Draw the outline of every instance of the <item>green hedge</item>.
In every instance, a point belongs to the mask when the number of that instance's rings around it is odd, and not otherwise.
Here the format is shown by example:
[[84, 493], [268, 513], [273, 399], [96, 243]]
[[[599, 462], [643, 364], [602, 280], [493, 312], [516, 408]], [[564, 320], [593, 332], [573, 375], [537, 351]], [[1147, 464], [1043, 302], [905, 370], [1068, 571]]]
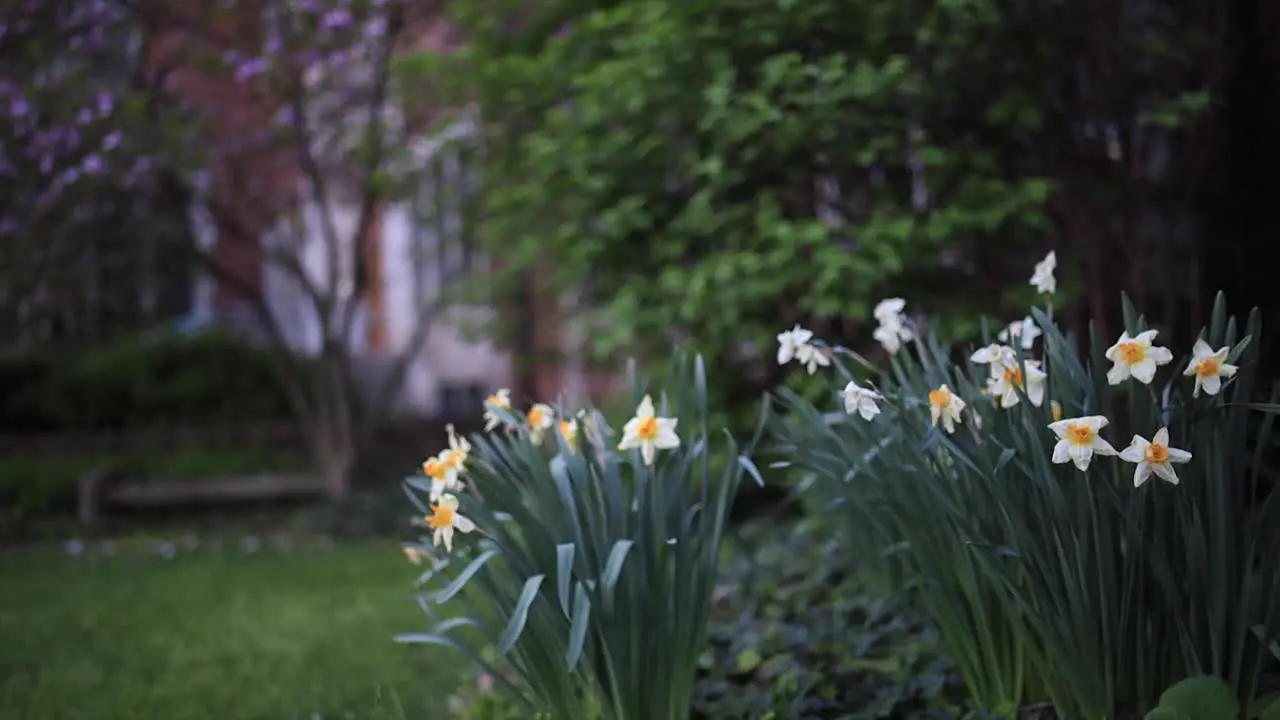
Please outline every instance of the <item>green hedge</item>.
[[0, 433], [108, 430], [150, 426], [230, 424], [290, 418], [290, 406], [265, 351], [220, 331], [195, 334], [153, 333], [125, 338], [110, 344], [82, 350], [62, 349], [0, 359], [0, 396], [6, 399], [0, 407]]

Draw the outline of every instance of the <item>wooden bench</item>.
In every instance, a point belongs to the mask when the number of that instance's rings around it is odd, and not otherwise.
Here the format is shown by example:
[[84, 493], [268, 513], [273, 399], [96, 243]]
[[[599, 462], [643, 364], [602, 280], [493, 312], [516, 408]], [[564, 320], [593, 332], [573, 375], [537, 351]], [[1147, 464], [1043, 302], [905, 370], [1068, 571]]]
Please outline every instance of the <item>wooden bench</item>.
[[114, 507], [144, 508], [162, 507], [183, 504], [216, 504], [273, 500], [318, 498], [326, 494], [326, 487], [321, 480], [312, 476], [265, 474], [243, 477], [159, 481], [122, 478], [100, 469], [86, 474], [78, 484], [78, 516], [82, 522], [91, 523], [101, 517], [107, 509]]

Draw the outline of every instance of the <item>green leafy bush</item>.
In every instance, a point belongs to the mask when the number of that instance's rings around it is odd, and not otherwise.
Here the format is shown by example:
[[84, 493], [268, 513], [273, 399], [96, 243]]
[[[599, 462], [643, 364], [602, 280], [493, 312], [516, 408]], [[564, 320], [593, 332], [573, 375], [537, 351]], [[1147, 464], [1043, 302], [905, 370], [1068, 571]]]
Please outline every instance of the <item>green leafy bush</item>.
[[[400, 640], [458, 648], [490, 674], [527, 713], [548, 712], [558, 718], [632, 720], [690, 717], [699, 656], [705, 641], [710, 602], [726, 519], [743, 472], [756, 470], [725, 434], [726, 456], [740, 458], [717, 474], [711, 471], [711, 443], [720, 440], [708, 428], [704, 369], [700, 359], [678, 359], [658, 403], [651, 405], [644, 381], [633, 380], [633, 401], [641, 408], [623, 430], [621, 444], [601, 414], [589, 409], [557, 433], [546, 406], [535, 406], [526, 421], [519, 421], [505, 409], [493, 407], [511, 431], [474, 437], [475, 454], [461, 441], [426, 465], [426, 477], [409, 480], [410, 497], [448, 547], [452, 530], [476, 530], [477, 542], [458, 541], [457, 555], [470, 560], [460, 571], [442, 559], [425, 577], [433, 588], [422, 601], [428, 611], [465, 590], [476, 605], [477, 616], [444, 619], [427, 633], [403, 636]], [[510, 671], [511, 681], [488, 665], [469, 637], [494, 646]], [[658, 441], [653, 455], [641, 447], [620, 452], [613, 448], [650, 437]], [[461, 470], [467, 492], [455, 497], [457, 479], [449, 470]], [[430, 511], [418, 494], [431, 498]], [[426, 543], [410, 547], [429, 553]]]
[[290, 405], [266, 352], [226, 333], [212, 331], [189, 335], [170, 333], [131, 336], [108, 345], [77, 351], [46, 352], [0, 360], [0, 392], [7, 400], [0, 412], [0, 432], [99, 430], [147, 426], [224, 424], [290, 418]]
[[[869, 575], [883, 587], [913, 586], [973, 697], [988, 711], [1007, 718], [1029, 702], [1048, 700], [1060, 718], [1133, 718], [1154, 708], [1164, 689], [1186, 677], [1208, 673], [1222, 677], [1250, 712], [1280, 633], [1280, 502], [1264, 459], [1276, 404], [1255, 404], [1257, 313], [1242, 327], [1228, 317], [1221, 296], [1192, 359], [1177, 361], [1157, 344], [1136, 310], [1125, 301], [1126, 336], [1109, 349], [1101, 337], [1091, 337], [1089, 354], [1081, 358], [1075, 338], [1063, 336], [1048, 312], [1032, 311], [1045, 337], [1039, 366], [1022, 347], [988, 346], [958, 367], [951, 349], [925, 327], [910, 328], [914, 337], [883, 372], [864, 364], [856, 375], [833, 353], [848, 406], [826, 413], [791, 393], [781, 396], [791, 415], [773, 426], [783, 451], [837, 502], [838, 526]], [[832, 348], [808, 344], [815, 353], [832, 354]], [[877, 406], [861, 415], [864, 400]]]

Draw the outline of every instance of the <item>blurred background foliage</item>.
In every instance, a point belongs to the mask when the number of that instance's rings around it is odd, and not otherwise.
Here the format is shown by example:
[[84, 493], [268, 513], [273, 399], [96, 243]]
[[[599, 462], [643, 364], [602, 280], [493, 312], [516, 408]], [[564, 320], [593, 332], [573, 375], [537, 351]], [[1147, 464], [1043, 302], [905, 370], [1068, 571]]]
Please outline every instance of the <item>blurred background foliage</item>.
[[[1106, 336], [1118, 328], [1113, 301], [1123, 288], [1166, 333], [1184, 338], [1199, 326], [1214, 289], [1225, 286], [1239, 307], [1275, 304], [1250, 257], [1272, 240], [1275, 221], [1262, 187], [1275, 171], [1274, 140], [1257, 133], [1277, 116], [1274, 66], [1254, 28], [1270, 11], [1244, 3], [1172, 0], [1142, 3], [1016, 3], [1003, 0], [816, 1], [762, 0], [549, 0], [537, 3], [462, 1], [449, 8], [471, 43], [454, 55], [410, 54], [397, 67], [403, 83], [430, 75], [434, 91], [479, 105], [486, 129], [486, 195], [471, 229], [507, 262], [502, 284], [513, 298], [573, 290], [597, 357], [690, 341], [718, 367], [715, 389], [735, 408], [782, 380], [771, 360], [773, 334], [797, 321], [856, 347], [869, 345], [869, 308], [881, 297], [897, 295], [938, 317], [943, 331], [958, 338], [975, 338], [980, 311], [1010, 319], [1028, 304], [1027, 268], [1052, 247], [1060, 258], [1059, 315], [1077, 332], [1091, 318]], [[519, 314], [498, 332], [518, 344]]]

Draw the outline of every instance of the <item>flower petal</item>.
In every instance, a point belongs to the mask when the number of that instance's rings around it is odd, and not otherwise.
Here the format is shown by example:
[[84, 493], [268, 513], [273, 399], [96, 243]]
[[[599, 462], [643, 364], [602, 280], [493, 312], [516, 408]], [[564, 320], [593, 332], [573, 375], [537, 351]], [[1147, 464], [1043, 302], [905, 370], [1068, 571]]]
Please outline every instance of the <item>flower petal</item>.
[[1134, 379], [1138, 380], [1141, 384], [1149, 384], [1154, 378], [1157, 368], [1157, 364], [1152, 358], [1148, 357], [1130, 366], [1129, 370]]
[[1172, 463], [1185, 463], [1190, 461], [1193, 456], [1189, 451], [1177, 448], [1168, 448], [1168, 460]]
[[1221, 378], [1215, 375], [1205, 377], [1197, 376], [1197, 381], [1207, 395], [1217, 395], [1221, 388]]
[[1158, 463], [1151, 466], [1154, 473], [1162, 479], [1170, 483], [1175, 485], [1179, 484], [1179, 479], [1173, 467], [1166, 463]]
[[1131, 374], [1128, 366], [1121, 363], [1115, 363], [1107, 373], [1107, 379], [1110, 385], [1117, 385], [1129, 378]]
[[1146, 440], [1137, 435], [1134, 435], [1129, 446], [1119, 453], [1120, 459], [1132, 463], [1139, 463], [1143, 462], [1145, 456], [1145, 452], [1149, 444]]
[[1154, 444], [1163, 445], [1167, 447], [1169, 443], [1169, 432], [1167, 427], [1161, 427], [1154, 435], [1151, 441]]
[[1145, 483], [1152, 473], [1152, 466], [1145, 462], [1141, 462], [1136, 466], [1133, 478], [1135, 488], [1140, 487]]
[[1070, 461], [1070, 456], [1069, 451], [1071, 444], [1069, 440], [1062, 439], [1057, 442], [1053, 448], [1052, 459], [1053, 463], [1061, 464]]
[[465, 533], [469, 533], [475, 530], [475, 523], [468, 518], [458, 515], [455, 518], [454, 526], [457, 530]]

